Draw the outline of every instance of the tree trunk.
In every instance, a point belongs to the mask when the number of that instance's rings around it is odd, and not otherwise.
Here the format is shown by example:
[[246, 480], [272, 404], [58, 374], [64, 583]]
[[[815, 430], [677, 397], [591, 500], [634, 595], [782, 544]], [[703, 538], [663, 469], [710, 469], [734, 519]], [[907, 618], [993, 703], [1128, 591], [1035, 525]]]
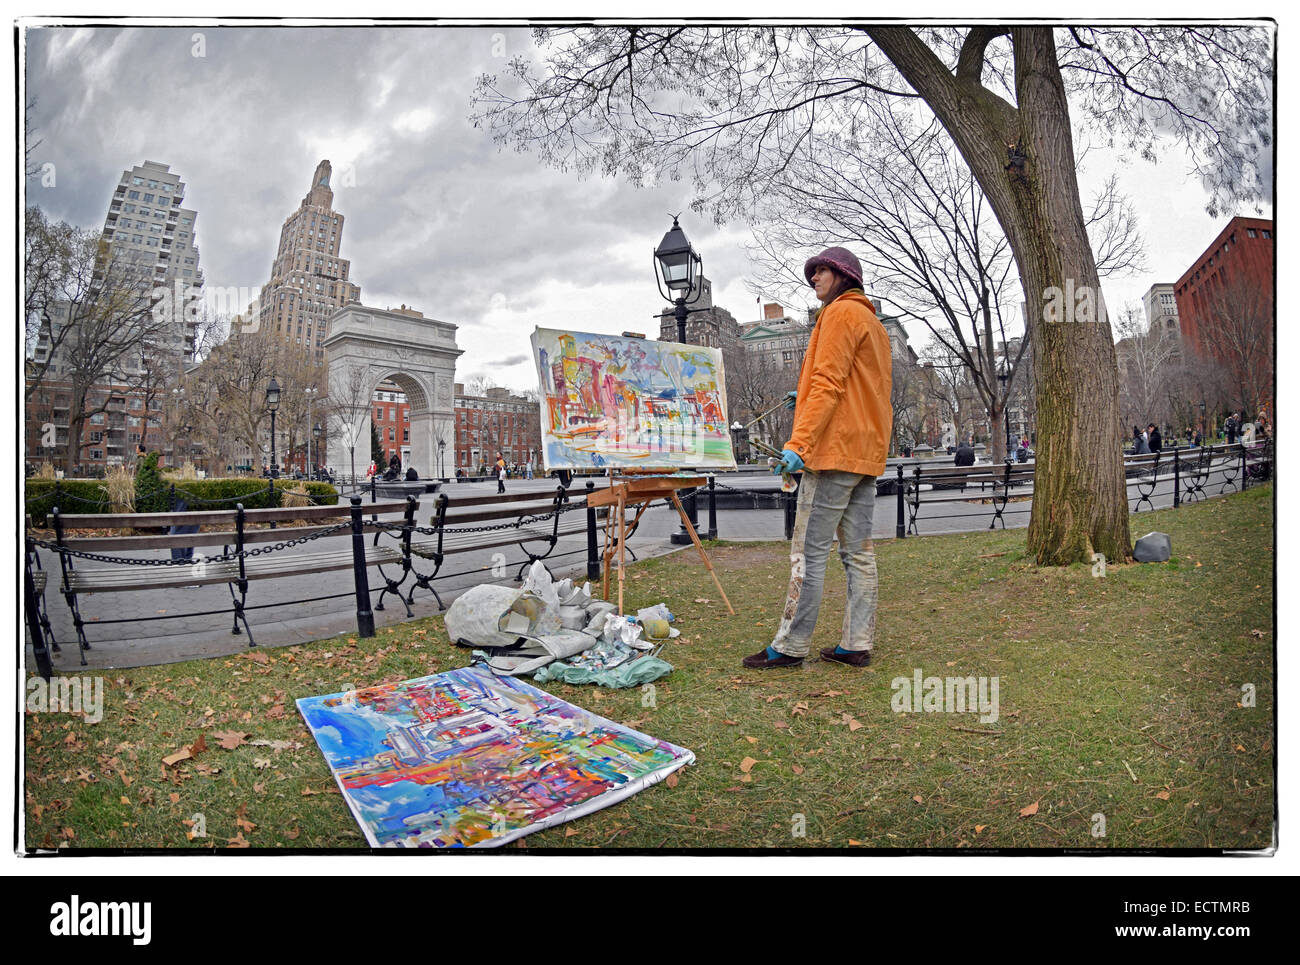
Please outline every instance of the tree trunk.
[[[955, 77], [908, 28], [870, 28], [868, 32], [945, 126], [987, 196], [1011, 244], [1033, 320], [1029, 327], [1036, 379], [1037, 438], [1035, 483], [1027, 546], [1041, 565], [1060, 565], [1089, 560], [1098, 551], [1111, 560], [1125, 560], [1131, 553], [1127, 498], [1121, 451], [1115, 444], [1118, 428], [1118, 374], [1110, 327], [1101, 312], [1099, 281], [1079, 200], [1068, 108], [1050, 27], [1010, 27], [1015, 60], [1017, 103], [1015, 108], [980, 85], [984, 47], [1009, 28], [976, 27], [963, 47]], [[1023, 173], [1008, 169], [1008, 145], [1018, 144], [1026, 158]]]

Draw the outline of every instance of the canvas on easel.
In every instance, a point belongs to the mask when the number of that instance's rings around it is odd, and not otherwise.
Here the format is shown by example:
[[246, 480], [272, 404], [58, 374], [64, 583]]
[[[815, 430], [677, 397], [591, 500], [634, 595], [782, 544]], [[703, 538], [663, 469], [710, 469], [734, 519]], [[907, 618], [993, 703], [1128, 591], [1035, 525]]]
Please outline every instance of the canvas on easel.
[[698, 487], [706, 482], [698, 470], [736, 468], [728, 420], [722, 354], [715, 348], [632, 337], [535, 329], [531, 343], [539, 377], [544, 468], [551, 469], [608, 469], [611, 474], [609, 487], [591, 494], [588, 505], [610, 507], [604, 550], [604, 596], [608, 600], [610, 563], [618, 557], [618, 612], [622, 614], [628, 507], [637, 506], [636, 522], [653, 502], [665, 498], [674, 505], [729, 611], [735, 614], [677, 494], [677, 489]]
[[725, 372], [720, 349], [632, 337], [537, 328], [531, 338], [539, 380], [543, 461], [546, 472], [556, 469], [620, 469], [703, 470], [735, 468], [725, 394]]

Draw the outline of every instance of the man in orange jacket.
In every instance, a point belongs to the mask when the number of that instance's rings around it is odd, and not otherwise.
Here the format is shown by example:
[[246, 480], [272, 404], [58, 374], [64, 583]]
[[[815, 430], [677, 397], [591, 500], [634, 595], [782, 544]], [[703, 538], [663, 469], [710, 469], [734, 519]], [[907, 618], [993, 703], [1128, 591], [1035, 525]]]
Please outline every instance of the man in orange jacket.
[[890, 398], [892, 378], [890, 340], [862, 289], [862, 271], [858, 259], [846, 249], [835, 246], [808, 260], [803, 273], [822, 302], [791, 403], [796, 402], [794, 427], [775, 472], [803, 472], [791, 548], [792, 575], [780, 626], [770, 647], [743, 660], [744, 667], [760, 669], [800, 665], [809, 653], [823, 590], [825, 569], [833, 540], [838, 536], [839, 552], [847, 574], [848, 602], [839, 645], [820, 650], [821, 658], [857, 667], [869, 665], [874, 636], [878, 578], [871, 534], [877, 477], [883, 474], [893, 419]]

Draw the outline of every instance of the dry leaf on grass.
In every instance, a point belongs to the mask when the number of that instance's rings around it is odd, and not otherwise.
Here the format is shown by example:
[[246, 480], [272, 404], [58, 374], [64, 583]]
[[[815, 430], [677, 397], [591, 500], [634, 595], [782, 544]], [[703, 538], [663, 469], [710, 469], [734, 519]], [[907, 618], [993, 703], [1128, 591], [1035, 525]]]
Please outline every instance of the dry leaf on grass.
[[246, 738], [251, 735], [245, 732], [232, 730], [228, 731], [213, 731], [212, 733], [215, 739], [219, 740], [219, 746], [227, 750], [232, 750], [246, 742]]
[[747, 756], [742, 761], [740, 765], [740, 770], [744, 773], [748, 774], [758, 762], [757, 760]]
[[795, 775], [802, 775], [805, 770], [801, 765], [797, 764], [791, 765], [792, 770]]
[[1022, 817], [1028, 817], [1038, 814], [1039, 802], [1037, 801], [1032, 804], [1024, 808], [1020, 809], [1018, 813]]
[[162, 759], [162, 763], [169, 767], [174, 766], [181, 761], [192, 758], [191, 748], [187, 746]]
[[665, 784], [670, 788], [677, 787], [679, 781], [678, 773], [674, 772], [669, 774], [665, 780]]

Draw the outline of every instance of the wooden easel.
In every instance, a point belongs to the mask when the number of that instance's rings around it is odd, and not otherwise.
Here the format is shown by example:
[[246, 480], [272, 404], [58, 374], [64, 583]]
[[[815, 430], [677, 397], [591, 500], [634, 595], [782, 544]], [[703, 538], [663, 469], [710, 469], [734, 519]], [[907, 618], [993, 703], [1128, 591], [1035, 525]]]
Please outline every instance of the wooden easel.
[[627, 506], [638, 506], [632, 525], [633, 530], [648, 507], [659, 499], [668, 498], [675, 506], [687, 531], [699, 553], [731, 615], [735, 613], [677, 493], [677, 489], [703, 486], [706, 482], [706, 477], [689, 477], [665, 475], [638, 475], [626, 473], [617, 477], [612, 477], [609, 488], [595, 491], [588, 498], [588, 506], [610, 506], [617, 514], [617, 536], [613, 533], [614, 523], [613, 518], [607, 519], [603, 561], [603, 598], [609, 600], [609, 574], [611, 562], [616, 552], [618, 557], [618, 613], [622, 616], [625, 576], [625, 542], [628, 530], [626, 512]]

